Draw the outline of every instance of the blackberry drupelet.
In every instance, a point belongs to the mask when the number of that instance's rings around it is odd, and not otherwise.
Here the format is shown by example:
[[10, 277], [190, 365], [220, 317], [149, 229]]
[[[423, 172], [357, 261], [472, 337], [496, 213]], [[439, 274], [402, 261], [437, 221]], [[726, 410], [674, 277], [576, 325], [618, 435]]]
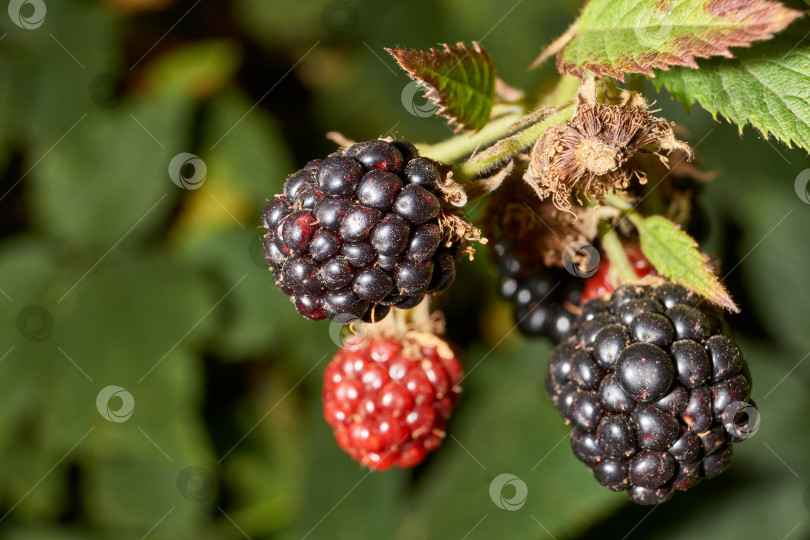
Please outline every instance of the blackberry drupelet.
[[550, 356], [546, 381], [547, 392], [567, 424], [572, 425], [571, 442], [575, 455], [591, 469], [597, 481], [612, 491], [628, 491], [631, 500], [639, 504], [656, 504], [668, 500], [676, 490], [687, 490], [703, 479], [721, 474], [731, 463], [732, 443], [742, 441], [754, 432], [759, 417], [750, 401], [751, 383], [749, 371], [739, 349], [726, 331], [719, 311], [700, 304], [697, 295], [680, 286], [666, 282], [658, 285], [622, 285], [610, 295], [585, 302], [570, 331]]
[[439, 223], [442, 175], [435, 163], [419, 156], [414, 146], [404, 141], [373, 140], [356, 144], [320, 160], [311, 161], [301, 170], [288, 177], [283, 192], [268, 203], [262, 215], [262, 222], [267, 232], [264, 237], [265, 257], [273, 272], [275, 282], [284, 293], [289, 295], [301, 315], [312, 320], [362, 318], [378, 321], [394, 306], [407, 309], [418, 304], [425, 294], [439, 291], [450, 285], [455, 277], [455, 263], [459, 250], [456, 244], [450, 245]]

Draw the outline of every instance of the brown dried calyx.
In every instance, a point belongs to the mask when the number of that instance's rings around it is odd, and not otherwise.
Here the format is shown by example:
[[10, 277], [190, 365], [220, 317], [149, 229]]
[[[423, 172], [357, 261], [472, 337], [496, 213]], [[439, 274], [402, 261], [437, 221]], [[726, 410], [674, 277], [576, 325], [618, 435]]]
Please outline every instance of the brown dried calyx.
[[513, 246], [512, 251], [525, 268], [534, 268], [540, 263], [547, 267], [563, 267], [562, 253], [571, 242], [579, 241], [590, 242], [596, 237], [596, 223], [602, 218], [611, 217], [604, 214], [616, 211], [609, 207], [576, 207], [573, 212], [564, 212], [557, 208], [549, 201], [540, 201], [533, 193], [531, 188], [516, 174], [506, 178], [500, 188], [489, 197], [483, 225], [485, 234], [489, 237], [509, 239]]
[[488, 239], [482, 235], [482, 231], [477, 227], [465, 219], [455, 212], [442, 210], [438, 217], [439, 226], [443, 236], [443, 243], [445, 247], [450, 248], [454, 244], [458, 244], [459, 248], [459, 253], [468, 255], [470, 261], [474, 260], [475, 249], [472, 247], [471, 242], [477, 242], [481, 244], [488, 244]]
[[[531, 152], [530, 163], [524, 178], [542, 199], [550, 197], [558, 209], [570, 212], [572, 198], [579, 200], [580, 192], [593, 201], [601, 200], [610, 189], [623, 192], [635, 177], [641, 185], [646, 183], [646, 175], [632, 159], [637, 152], [650, 152], [656, 154], [665, 165], [668, 159], [659, 152], [669, 153], [674, 150], [682, 150], [692, 157], [692, 150], [687, 144], [676, 139], [670, 122], [651, 114], [647, 103], [639, 93], [623, 90], [616, 105], [602, 105], [596, 101], [596, 80], [590, 79], [579, 88], [574, 116], [567, 123], [551, 127], [538, 139]], [[643, 149], [649, 146], [654, 150]]]

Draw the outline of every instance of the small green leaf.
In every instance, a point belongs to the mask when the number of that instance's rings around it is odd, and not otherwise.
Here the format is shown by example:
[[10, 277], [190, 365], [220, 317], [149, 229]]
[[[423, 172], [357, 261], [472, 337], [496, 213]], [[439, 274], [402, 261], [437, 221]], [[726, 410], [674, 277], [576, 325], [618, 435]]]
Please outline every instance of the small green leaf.
[[643, 217], [631, 211], [628, 216], [639, 231], [642, 251], [655, 268], [659, 274], [687, 287], [716, 304], [734, 312], [740, 311], [713, 272], [709, 263], [708, 257], [697, 249], [697, 243], [676, 224], [660, 216]]
[[584, 8], [579, 18], [568, 31], [545, 50], [533, 64], [537, 65], [556, 53], [558, 70], [583, 77], [586, 71], [609, 75], [624, 81], [624, 72], [644, 73], [653, 77], [653, 68], [666, 69], [671, 65], [697, 68], [695, 57], [725, 56], [729, 58], [734, 57], [728, 47], [748, 46], [753, 41], [770, 39], [794, 20], [802, 15], [801, 11], [788, 8], [778, 2], [759, 0], [729, 2], [721, 0], [591, 0]]
[[436, 114], [448, 117], [448, 125], [457, 125], [456, 132], [465, 129], [479, 130], [488, 122], [495, 95], [495, 68], [490, 57], [477, 42], [472, 42], [472, 48], [467, 47], [462, 41], [453, 46], [446, 45], [439, 51], [432, 48], [428, 51], [410, 51], [403, 49], [386, 49], [397, 61], [410, 77], [427, 90], [427, 96], [438, 107]]
[[807, 24], [793, 26], [774, 40], [739, 52], [736, 59], [713, 59], [701, 62], [698, 70], [675, 68], [667, 72], [659, 72], [653, 81], [658, 89], [666, 87], [672, 95], [687, 106], [697, 101], [715, 116], [720, 114], [741, 127], [749, 122], [767, 137], [772, 135], [790, 145], [794, 143], [810, 151], [810, 44], [802, 41], [810, 29]]

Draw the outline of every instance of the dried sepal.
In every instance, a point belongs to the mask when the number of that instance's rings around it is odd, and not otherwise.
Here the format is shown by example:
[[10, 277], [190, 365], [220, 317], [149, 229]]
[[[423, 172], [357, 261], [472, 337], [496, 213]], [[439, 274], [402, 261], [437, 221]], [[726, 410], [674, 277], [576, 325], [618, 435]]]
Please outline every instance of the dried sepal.
[[[357, 142], [347, 137], [340, 132], [336, 131], [330, 131], [325, 134], [325, 138], [333, 142], [343, 149], [348, 148], [353, 145]], [[389, 139], [383, 139], [390, 143], [393, 138]]]
[[641, 185], [646, 182], [646, 175], [633, 159], [637, 153], [649, 151], [657, 155], [663, 163], [668, 163], [665, 155], [675, 150], [683, 150], [691, 160], [692, 150], [688, 145], [676, 138], [671, 124], [666, 120], [652, 115], [644, 98], [638, 93], [624, 90], [619, 94], [618, 105], [602, 104], [596, 100], [596, 84], [592, 78], [582, 85], [577, 95], [577, 103], [573, 117], [567, 123], [550, 127], [537, 141], [532, 149], [530, 163], [524, 178], [542, 199], [551, 198], [554, 206], [563, 211], [570, 212], [572, 199], [579, 200], [580, 193], [592, 201], [600, 201], [611, 188], [621, 193], [625, 191], [635, 178]]
[[437, 185], [438, 193], [442, 206], [457, 208], [463, 208], [468, 203], [468, 197], [467, 190], [470, 188], [454, 180], [453, 175], [452, 167], [437, 164], [442, 173], [442, 181]]
[[475, 251], [470, 242], [477, 242], [481, 244], [487, 244], [488, 240], [483, 235], [480, 229], [459, 215], [455, 212], [442, 210], [438, 218], [439, 225], [442, 232], [444, 245], [450, 247], [455, 244], [462, 246], [460, 252], [469, 256], [469, 260], [473, 260]]
[[515, 166], [514, 158], [505, 166], [489, 177], [480, 179], [467, 184], [466, 191], [468, 200], [473, 201], [481, 199], [489, 195], [499, 188], [505, 179], [511, 174]]
[[481, 230], [461, 216], [459, 212], [466, 206], [469, 200], [469, 192], [477, 182], [464, 184], [457, 182], [453, 179], [453, 172], [451, 166], [439, 165], [443, 175], [443, 180], [437, 187], [437, 194], [442, 204], [438, 219], [438, 223], [442, 233], [443, 243], [446, 247], [450, 247], [454, 244], [460, 245], [460, 252], [468, 254], [470, 259], [473, 260], [474, 250], [469, 243], [473, 241], [486, 244], [487, 240], [482, 235]]
[[513, 252], [523, 267], [532, 268], [539, 265], [563, 267], [563, 250], [573, 242], [592, 242], [597, 234], [595, 223], [600, 219], [616, 215], [617, 211], [604, 206], [588, 207], [576, 207], [573, 212], [565, 212], [555, 207], [551, 201], [538, 199], [521, 177], [520, 170], [504, 180], [500, 188], [489, 197], [483, 223], [484, 232], [488, 237], [513, 239], [514, 248]]
[[495, 83], [495, 96], [496, 100], [502, 103], [515, 103], [525, 99], [525, 92], [520, 89], [512, 87], [500, 78], [496, 78]]

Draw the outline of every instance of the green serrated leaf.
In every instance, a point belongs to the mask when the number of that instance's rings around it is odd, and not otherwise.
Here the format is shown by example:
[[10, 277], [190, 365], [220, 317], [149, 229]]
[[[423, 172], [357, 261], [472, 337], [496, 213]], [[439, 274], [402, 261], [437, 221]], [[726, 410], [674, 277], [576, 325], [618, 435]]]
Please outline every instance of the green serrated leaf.
[[713, 272], [709, 264], [708, 257], [697, 249], [697, 243], [676, 224], [660, 216], [643, 217], [631, 211], [628, 216], [639, 231], [642, 251], [660, 275], [667, 277], [672, 281], [686, 286], [716, 304], [734, 312], [740, 311]]
[[776, 2], [760, 0], [732, 3], [722, 0], [591, 0], [584, 8], [579, 18], [565, 34], [545, 50], [535, 62], [535, 66], [556, 53], [558, 70], [583, 77], [586, 71], [613, 76], [623, 81], [625, 71], [653, 75], [653, 68], [666, 69], [670, 66], [698, 67], [694, 58], [716, 56], [734, 57], [728, 47], [748, 46], [753, 41], [770, 39], [803, 13]]
[[448, 117], [448, 125], [457, 125], [456, 132], [465, 129], [479, 130], [488, 122], [495, 95], [495, 68], [489, 55], [482, 49], [478, 43], [473, 41], [471, 49], [461, 41], [454, 46], [444, 45], [443, 49], [437, 51], [432, 48], [428, 51], [410, 51], [403, 49], [386, 49], [397, 61], [402, 68], [421, 86], [427, 90], [427, 96], [438, 107], [436, 114]]
[[715, 59], [700, 62], [699, 70], [675, 68], [667, 72], [658, 72], [653, 82], [659, 90], [665, 86], [676, 99], [687, 105], [698, 102], [715, 116], [719, 114], [742, 127], [749, 122], [767, 137], [771, 134], [789, 145], [796, 144], [810, 151], [810, 44], [801, 41], [810, 29], [806, 23], [791, 28], [774, 40], [739, 52], [735, 60]]

